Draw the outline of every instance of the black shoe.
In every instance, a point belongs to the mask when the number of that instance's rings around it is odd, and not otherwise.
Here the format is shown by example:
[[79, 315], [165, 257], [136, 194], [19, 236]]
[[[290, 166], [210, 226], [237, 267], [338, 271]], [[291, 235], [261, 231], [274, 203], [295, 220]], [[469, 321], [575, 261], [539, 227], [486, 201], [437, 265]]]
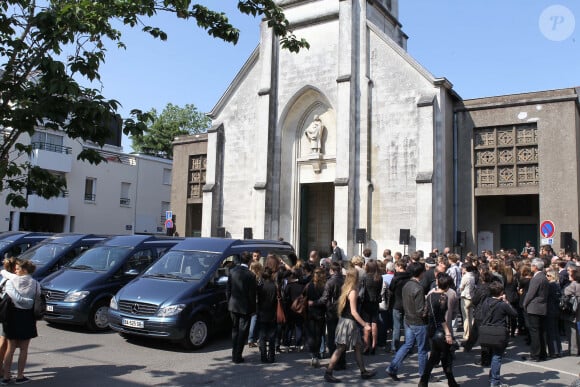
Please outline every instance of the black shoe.
[[362, 372], [361, 373], [361, 378], [364, 379], [369, 379], [375, 376], [376, 374], [376, 370], [370, 370], [372, 371], [366, 370]]
[[387, 371], [388, 376], [390, 376], [392, 380], [396, 381], [400, 381], [400, 379], [397, 375], [396, 373], [389, 372]]
[[236, 364], [240, 364], [245, 362], [243, 361], [245, 361], [243, 357], [239, 357], [241, 358], [234, 359], [233, 362]]
[[375, 350], [377, 349], [373, 348], [370, 350], [370, 355], [375, 355]]
[[339, 383], [340, 381], [340, 379], [338, 379], [331, 374], [333, 373], [325, 372], [324, 377], [325, 381], [329, 382], [330, 383]]

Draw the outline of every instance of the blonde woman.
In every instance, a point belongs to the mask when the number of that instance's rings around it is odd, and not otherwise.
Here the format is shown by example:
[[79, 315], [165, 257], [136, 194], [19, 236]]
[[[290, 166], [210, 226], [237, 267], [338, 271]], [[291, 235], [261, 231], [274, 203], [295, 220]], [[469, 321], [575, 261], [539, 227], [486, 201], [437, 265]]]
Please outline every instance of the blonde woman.
[[336, 331], [336, 349], [332, 355], [324, 377], [327, 382], [334, 383], [340, 382], [340, 380], [334, 377], [332, 373], [338, 361], [343, 353], [354, 348], [356, 361], [360, 371], [362, 379], [370, 379], [376, 374], [375, 370], [369, 371], [365, 369], [362, 353], [362, 348], [363, 344], [358, 324], [364, 327], [365, 333], [371, 329], [371, 325], [363, 320], [360, 315], [357, 308], [359, 277], [358, 272], [355, 268], [351, 268], [347, 272], [338, 302], [338, 315], [340, 316]]

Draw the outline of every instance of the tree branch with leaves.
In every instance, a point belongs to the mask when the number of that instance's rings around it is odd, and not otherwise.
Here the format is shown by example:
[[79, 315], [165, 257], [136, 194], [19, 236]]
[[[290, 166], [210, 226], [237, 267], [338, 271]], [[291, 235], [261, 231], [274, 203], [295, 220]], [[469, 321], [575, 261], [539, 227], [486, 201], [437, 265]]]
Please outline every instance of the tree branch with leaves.
[[[12, 192], [7, 197], [7, 204], [17, 207], [26, 207], [26, 191], [32, 189], [38, 195], [48, 199], [65, 192], [66, 182], [63, 177], [53, 175], [25, 161], [32, 151], [31, 145], [20, 139], [26, 134], [32, 136], [37, 129], [44, 128], [58, 131], [71, 138], [91, 142], [102, 147], [111, 133], [109, 123], [116, 119], [120, 103], [103, 95], [99, 70], [106, 57], [107, 47], [125, 48], [121, 31], [115, 27], [119, 22], [128, 27], [139, 28], [149, 36], [165, 41], [168, 37], [161, 27], [147, 24], [159, 13], [171, 13], [177, 18], [194, 21], [211, 36], [236, 44], [240, 33], [229, 21], [225, 14], [187, 0], [42, 0], [1, 0], [0, 5], [0, 131], [0, 189]], [[282, 47], [293, 53], [310, 46], [304, 39], [298, 39], [293, 33], [281, 7], [273, 0], [240, 0], [237, 9], [244, 14], [263, 17], [279, 38]], [[122, 122], [124, 134], [138, 139], [153, 121], [152, 113], [134, 109]], [[105, 161], [96, 149], [85, 148], [76, 158], [96, 164]]]

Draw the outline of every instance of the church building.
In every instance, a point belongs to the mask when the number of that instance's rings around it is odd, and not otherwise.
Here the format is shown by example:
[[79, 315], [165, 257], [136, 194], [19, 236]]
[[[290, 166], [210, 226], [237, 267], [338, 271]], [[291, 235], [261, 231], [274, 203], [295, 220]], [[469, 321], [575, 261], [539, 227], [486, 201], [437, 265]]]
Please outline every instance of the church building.
[[[349, 255], [359, 254], [363, 247], [370, 247], [375, 257], [386, 248], [407, 252], [454, 246], [464, 252], [480, 248], [520, 247], [526, 238], [540, 243], [539, 224], [546, 217], [557, 219], [557, 231], [568, 231], [577, 239], [579, 226], [578, 97], [575, 89], [464, 101], [457, 95], [448, 79], [435, 77], [406, 52], [407, 37], [398, 18], [398, 0], [284, 0], [280, 3], [295, 33], [309, 42], [311, 48], [296, 54], [280, 48], [278, 39], [262, 21], [260, 42], [209, 115], [214, 124], [202, 141], [207, 153], [200, 156], [200, 139], [195, 140], [196, 154], [187, 155], [187, 140], [175, 141], [174, 156], [181, 161], [173, 166], [173, 183], [193, 177], [190, 161], [203, 156], [202, 184], [198, 185], [196, 199], [185, 187], [172, 189], [172, 207], [180, 235], [192, 235], [283, 239], [293, 244], [301, 258], [315, 249], [328, 256], [332, 239]], [[561, 151], [553, 147], [563, 135], [570, 139]], [[561, 162], [572, 166], [564, 178], [564, 169], [554, 170]], [[544, 144], [552, 161], [541, 162]], [[566, 182], [565, 194], [557, 185]], [[551, 186], [542, 186], [542, 175]]]

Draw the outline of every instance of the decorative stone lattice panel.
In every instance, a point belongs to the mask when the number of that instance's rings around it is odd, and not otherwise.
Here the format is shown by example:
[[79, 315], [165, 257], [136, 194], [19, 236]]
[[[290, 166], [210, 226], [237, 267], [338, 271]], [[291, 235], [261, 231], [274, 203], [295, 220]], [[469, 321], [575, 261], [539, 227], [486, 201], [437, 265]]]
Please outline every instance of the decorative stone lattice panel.
[[514, 172], [515, 167], [511, 166], [507, 167], [503, 167], [499, 168], [499, 186], [502, 187], [510, 187], [515, 186], [516, 183], [515, 178], [515, 170]]
[[516, 137], [517, 145], [537, 145], [537, 129], [536, 125], [521, 125], [516, 127]]
[[515, 160], [514, 155], [514, 149], [512, 148], [507, 148], [499, 150], [499, 163], [502, 164], [514, 164]]
[[521, 147], [523, 148], [518, 148], [517, 161], [519, 163], [528, 163], [533, 162], [537, 163], [538, 161], [538, 152], [537, 147]]
[[483, 150], [479, 151], [476, 151], [476, 165], [495, 165], [496, 161], [495, 150]]
[[488, 188], [497, 187], [496, 174], [495, 168], [478, 168], [476, 171], [476, 179], [478, 187], [483, 187]]
[[207, 163], [207, 155], [194, 155], [190, 156], [189, 163], [188, 186], [188, 198], [201, 198], [202, 194], [202, 190], [201, 188], [205, 183], [206, 172], [205, 170]]
[[496, 147], [495, 133], [493, 129], [481, 129], [475, 133], [475, 148], [488, 147]]
[[513, 128], [509, 127], [509, 128], [502, 127], [504, 128], [498, 128], [497, 132], [497, 136], [498, 146], [502, 147], [506, 146], [513, 147], [515, 143], [514, 137]]
[[537, 186], [539, 181], [538, 170], [538, 162], [537, 127], [536, 123], [519, 125], [478, 128], [474, 129], [474, 134], [475, 182], [476, 188], [505, 188], [525, 186]]
[[518, 173], [518, 184], [521, 186], [537, 185], [539, 180], [538, 165], [529, 165], [527, 166], [518, 166], [517, 175]]

